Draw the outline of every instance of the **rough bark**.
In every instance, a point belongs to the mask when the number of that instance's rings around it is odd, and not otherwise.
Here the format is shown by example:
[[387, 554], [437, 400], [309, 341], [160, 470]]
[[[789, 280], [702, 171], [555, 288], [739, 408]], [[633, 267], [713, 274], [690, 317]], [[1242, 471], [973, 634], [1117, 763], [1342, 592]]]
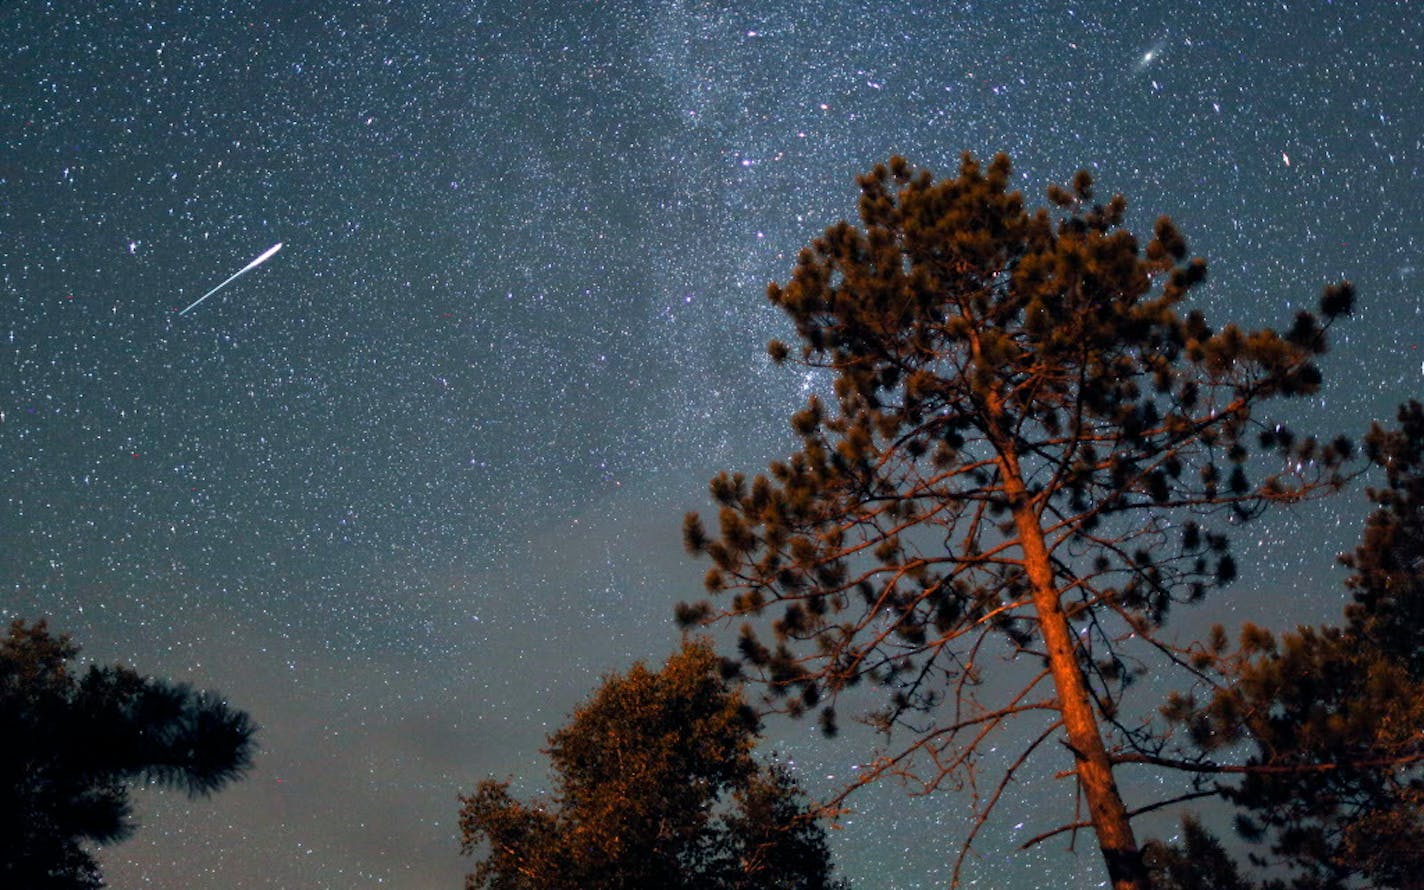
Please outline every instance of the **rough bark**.
[[1077, 654], [1073, 633], [1056, 587], [1039, 517], [1025, 490], [1015, 461], [1010, 456], [1003, 460], [1005, 493], [1008, 497], [1023, 552], [1025, 570], [1033, 591], [1033, 601], [1048, 664], [1058, 695], [1068, 743], [1075, 757], [1075, 771], [1114, 890], [1148, 890], [1147, 879], [1126, 806], [1120, 795], [1089, 691]]

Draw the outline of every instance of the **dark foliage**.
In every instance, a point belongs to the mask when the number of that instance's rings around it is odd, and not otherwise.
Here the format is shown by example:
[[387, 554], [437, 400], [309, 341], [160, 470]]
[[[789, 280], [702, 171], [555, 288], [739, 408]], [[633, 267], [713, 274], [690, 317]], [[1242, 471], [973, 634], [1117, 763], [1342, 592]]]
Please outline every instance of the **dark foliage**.
[[247, 715], [207, 692], [196, 692], [185, 685], [144, 677], [125, 667], [92, 667], [77, 678], [68, 667], [79, 650], [66, 636], [53, 636], [43, 621], [31, 626], [16, 620], [0, 646], [0, 874], [0, 887], [51, 890], [102, 888], [102, 877], [85, 844], [120, 842], [134, 831], [128, 788], [142, 781], [180, 789], [191, 795], [208, 795], [241, 776], [251, 761], [254, 728]]
[[819, 890], [837, 887], [823, 831], [789, 775], [781, 768], [760, 766], [751, 756], [759, 721], [719, 672], [720, 661], [706, 644], [692, 644], [672, 656], [658, 673], [636, 664], [626, 675], [609, 677], [567, 725], [550, 736], [549, 756], [555, 771], [555, 791], [550, 805], [520, 803], [509, 794], [507, 782], [486, 781], [462, 801], [461, 824], [464, 851], [471, 854], [483, 845], [487, 852], [467, 881], [467, 887], [494, 890]]
[[1144, 856], [1154, 890], [1257, 890], [1256, 886], [1241, 874], [1235, 861], [1224, 849], [1219, 841], [1193, 818], [1187, 817], [1182, 822], [1182, 840], [1174, 845], [1152, 840], [1144, 845]]
[[1224, 794], [1238, 809], [1237, 827], [1246, 840], [1257, 841], [1256, 863], [1291, 870], [1290, 886], [1306, 890], [1358, 887], [1424, 888], [1424, 408], [1412, 402], [1401, 409], [1397, 429], [1374, 428], [1366, 439], [1367, 455], [1385, 472], [1386, 486], [1368, 490], [1378, 509], [1369, 517], [1360, 546], [1341, 560], [1355, 571], [1346, 583], [1352, 594], [1343, 626], [1304, 628], [1277, 637], [1248, 627], [1237, 650], [1212, 652], [1210, 666], [1222, 679], [1207, 697], [1176, 697], [1166, 714], [1189, 730], [1193, 747], [1205, 758], [1244, 743], [1251, 752], [1237, 784], [1221, 786]]

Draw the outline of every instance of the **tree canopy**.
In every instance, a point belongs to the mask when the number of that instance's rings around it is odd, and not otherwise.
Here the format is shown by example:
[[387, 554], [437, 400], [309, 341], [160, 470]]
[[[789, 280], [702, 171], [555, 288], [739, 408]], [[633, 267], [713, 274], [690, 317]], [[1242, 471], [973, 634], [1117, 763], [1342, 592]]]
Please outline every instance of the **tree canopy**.
[[1315, 394], [1329, 325], [1353, 306], [1348, 283], [1326, 288], [1317, 312], [1299, 311], [1281, 331], [1212, 325], [1185, 301], [1207, 272], [1170, 219], [1160, 217], [1145, 244], [1124, 228], [1125, 199], [1096, 202], [1088, 173], [1048, 192], [1051, 208], [1030, 211], [1010, 185], [1010, 162], [999, 154], [986, 167], [965, 154], [956, 177], [939, 181], [897, 157], [858, 179], [860, 226], [839, 222], [799, 254], [789, 283], [767, 290], [794, 325], [800, 346], [773, 341], [770, 356], [821, 371], [833, 386], [831, 402], [815, 394], [790, 420], [801, 446], [762, 475], [719, 474], [710, 485], [718, 509], [715, 535], [695, 513], [685, 520], [685, 544], [712, 561], [705, 586], [718, 599], [680, 606], [680, 621], [741, 620], [740, 668], [768, 687], [768, 704], [794, 715], [813, 712], [834, 732], [838, 700], [859, 683], [879, 685], [882, 705], [865, 718], [893, 741], [863, 772], [864, 782], [892, 774], [930, 788], [969, 783], [995, 729], [1018, 720], [1025, 748], [984, 795], [969, 843], [1020, 766], [1035, 754], [1066, 752], [1115, 889], [1140, 888], [1148, 881], [1115, 770], [1162, 755], [1167, 733], [1149, 711], [1131, 714], [1126, 689], [1149, 668], [1175, 667], [1194, 677], [1193, 650], [1159, 633], [1174, 606], [1199, 600], [1236, 577], [1229, 532], [1273, 507], [1334, 492], [1352, 471], [1350, 441], [1302, 435], [1263, 413], [1271, 401]]
[[721, 662], [705, 642], [686, 645], [655, 672], [638, 662], [624, 675], [610, 675], [565, 726], [550, 736], [548, 752], [555, 774], [551, 804], [526, 804], [513, 799], [507, 782], [486, 781], [462, 801], [460, 821], [465, 853], [474, 853], [483, 845], [488, 851], [467, 880], [467, 887], [494, 890], [631, 890], [656, 887], [671, 890], [814, 890], [837, 887], [823, 831], [785, 768], [760, 765], [752, 756], [760, 721], [718, 671]]
[[67, 636], [52, 635], [44, 621], [29, 625], [17, 619], [0, 645], [0, 734], [5, 752], [0, 757], [0, 886], [44, 890], [88, 890], [104, 886], [100, 871], [85, 844], [119, 842], [134, 832], [128, 788], [135, 783], [151, 783], [180, 789], [195, 797], [209, 795], [241, 776], [250, 764], [255, 729], [247, 714], [234, 709], [213, 693], [197, 692], [185, 685], [143, 676], [125, 666], [93, 667], [76, 677], [69, 668], [79, 649]]
[[[1418, 888], [1424, 871], [1424, 616], [1424, 407], [1413, 401], [1400, 409], [1397, 428], [1375, 427], [1365, 439], [1367, 455], [1383, 470], [1386, 485], [1367, 492], [1377, 508], [1367, 521], [1360, 545], [1341, 560], [1354, 571], [1345, 584], [1352, 594], [1342, 626], [1301, 627], [1278, 636], [1248, 625], [1234, 650], [1225, 648], [1225, 632], [1216, 632], [1217, 646], [1200, 651], [1198, 662], [1214, 680], [1170, 700], [1165, 713], [1189, 732], [1181, 750], [1202, 778], [1236, 806], [1238, 832], [1267, 852], [1252, 853], [1254, 863], [1290, 866], [1289, 878], [1268, 879], [1265, 887], [1304, 890], [1342, 890], [1349, 887]], [[1191, 848], [1204, 845], [1200, 826], [1187, 826], [1184, 848], [1165, 853], [1187, 863], [1200, 861]], [[1224, 772], [1215, 759], [1244, 745], [1250, 753], [1241, 768]]]

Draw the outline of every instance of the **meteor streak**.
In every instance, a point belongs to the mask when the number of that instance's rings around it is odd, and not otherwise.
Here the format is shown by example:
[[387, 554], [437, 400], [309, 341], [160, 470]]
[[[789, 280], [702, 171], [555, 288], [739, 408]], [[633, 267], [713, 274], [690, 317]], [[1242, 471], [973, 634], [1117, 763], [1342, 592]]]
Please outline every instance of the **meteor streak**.
[[283, 244], [279, 242], [253, 260], [248, 264], [178, 313], [180, 316], [186, 314], [209, 297], [239, 277], [258, 266], [270, 258], [282, 248]]

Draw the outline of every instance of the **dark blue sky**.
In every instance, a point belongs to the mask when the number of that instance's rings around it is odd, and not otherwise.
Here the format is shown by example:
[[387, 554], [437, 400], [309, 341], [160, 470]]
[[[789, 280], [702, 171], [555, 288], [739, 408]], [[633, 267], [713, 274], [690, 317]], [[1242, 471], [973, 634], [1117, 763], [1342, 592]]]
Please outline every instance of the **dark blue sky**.
[[[249, 780], [206, 803], [144, 796], [138, 837], [102, 856], [115, 888], [455, 887], [469, 863], [456, 856], [456, 795], [492, 773], [539, 786], [541, 740], [604, 673], [670, 649], [672, 604], [697, 593], [702, 567], [682, 557], [676, 529], [716, 468], [757, 469], [787, 449], [786, 424], [809, 381], [764, 359], [765, 340], [789, 332], [763, 298], [805, 242], [854, 208], [853, 175], [893, 153], [950, 174], [961, 151], [1010, 153], [1030, 201], [1081, 166], [1130, 199], [1135, 228], [1168, 212], [1212, 268], [1199, 302], [1215, 323], [1284, 324], [1332, 279], [1356, 281], [1360, 311], [1337, 331], [1324, 395], [1298, 411], [1352, 433], [1422, 389], [1424, 12], [1413, 2], [943, 3], [307, 3], [85, 4], [19, 1], [0, 10], [0, 618], [47, 616], [95, 657], [221, 689], [263, 725], [261, 757]], [[1209, 619], [1265, 618], [1279, 627], [1331, 617], [1342, 597], [1328, 557], [1351, 542], [1365, 506], [1354, 496], [1265, 523], [1239, 542], [1243, 581], [1201, 608]], [[886, 788], [835, 836], [846, 871], [863, 887], [918, 887], [944, 880], [965, 816], [952, 794], [910, 803]], [[980, 887], [1096, 886], [1097, 856], [1051, 847], [1009, 857], [990, 844], [972, 874]], [[866, 751], [812, 743], [808, 726], [772, 724], [775, 746], [799, 760], [809, 785], [828, 790]], [[1023, 785], [994, 844], [1061, 822], [1072, 806], [1066, 782]], [[184, 316], [176, 313], [278, 241], [282, 251]]]

